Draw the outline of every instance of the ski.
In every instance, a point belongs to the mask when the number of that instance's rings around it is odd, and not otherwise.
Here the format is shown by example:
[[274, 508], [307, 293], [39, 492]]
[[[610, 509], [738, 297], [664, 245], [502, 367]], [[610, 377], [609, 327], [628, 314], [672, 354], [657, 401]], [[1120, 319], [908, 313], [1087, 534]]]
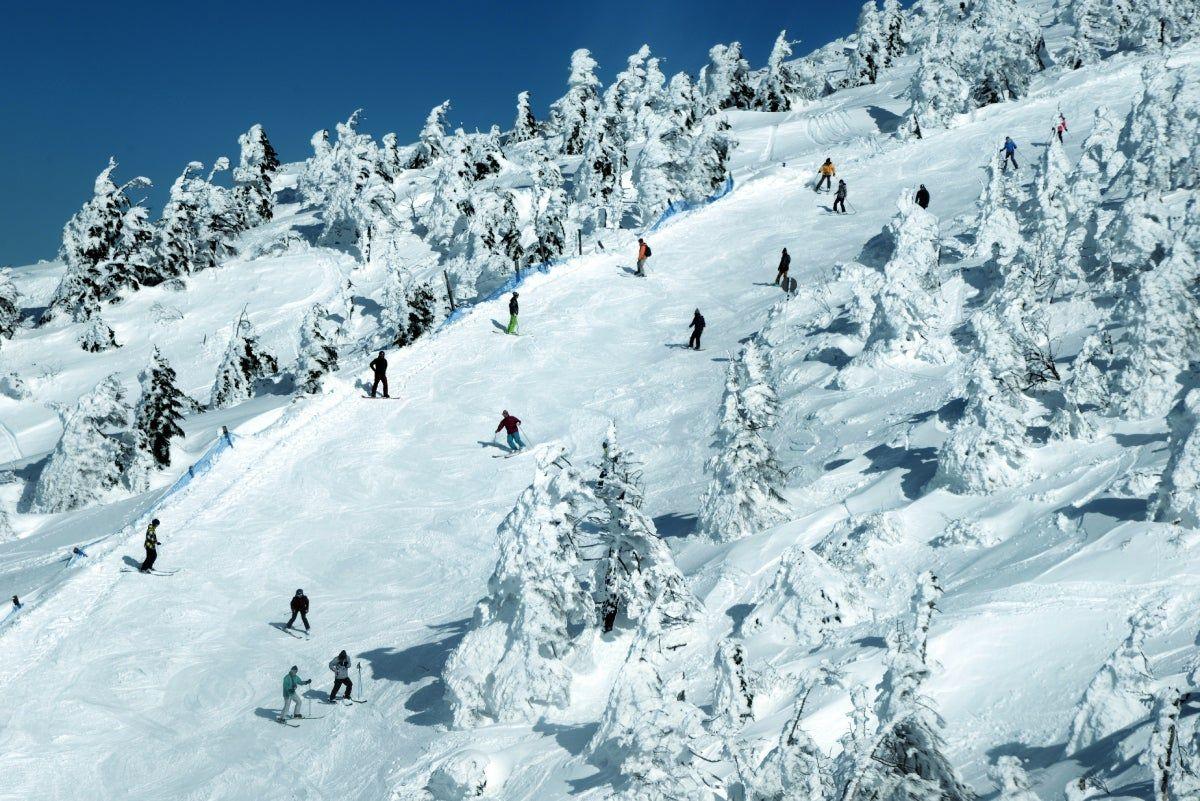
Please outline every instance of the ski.
[[297, 639], [304, 639], [301, 635], [286, 628], [273, 624], [272, 627], [277, 629], [284, 633]]
[[520, 455], [523, 451], [516, 451], [518, 452], [503, 454], [496, 454], [491, 457], [493, 458], [511, 458], [515, 456]]
[[121, 568], [119, 572], [130, 573], [140, 573], [148, 575], [165, 576], [170, 576], [180, 572], [180, 569], [176, 569], [171, 571], [156, 571], [158, 570], [143, 571], [131, 568]]
[[299, 728], [299, 724], [288, 721], [281, 718], [275, 718], [275, 722], [286, 726], [295, 728]]
[[367, 699], [357, 699], [352, 698], [348, 699], [345, 699], [353, 703], [361, 704], [366, 703], [367, 703]]
[[396, 400], [400, 397], [386, 397], [376, 396], [364, 395], [360, 398], [366, 399], [389, 400]]

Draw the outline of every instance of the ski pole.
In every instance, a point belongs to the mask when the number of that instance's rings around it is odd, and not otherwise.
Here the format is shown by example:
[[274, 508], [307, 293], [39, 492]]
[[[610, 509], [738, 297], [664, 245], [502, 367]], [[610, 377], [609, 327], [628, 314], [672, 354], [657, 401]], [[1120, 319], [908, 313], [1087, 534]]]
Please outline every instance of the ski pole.
[[361, 661], [357, 663], [357, 668], [359, 683], [359, 701], [365, 700], [361, 666]]

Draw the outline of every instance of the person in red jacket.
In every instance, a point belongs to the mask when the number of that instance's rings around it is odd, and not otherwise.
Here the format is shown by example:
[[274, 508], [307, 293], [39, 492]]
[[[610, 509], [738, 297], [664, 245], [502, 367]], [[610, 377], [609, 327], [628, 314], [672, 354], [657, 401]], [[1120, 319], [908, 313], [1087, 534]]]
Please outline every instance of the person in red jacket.
[[651, 254], [651, 250], [648, 244], [642, 238], [638, 238], [638, 250], [636, 276], [645, 277], [644, 266]]
[[507, 443], [510, 450], [514, 452], [525, 448], [526, 446], [521, 437], [519, 432], [519, 428], [521, 421], [506, 410], [502, 411], [502, 419], [496, 429], [497, 434], [503, 429], [507, 432]]

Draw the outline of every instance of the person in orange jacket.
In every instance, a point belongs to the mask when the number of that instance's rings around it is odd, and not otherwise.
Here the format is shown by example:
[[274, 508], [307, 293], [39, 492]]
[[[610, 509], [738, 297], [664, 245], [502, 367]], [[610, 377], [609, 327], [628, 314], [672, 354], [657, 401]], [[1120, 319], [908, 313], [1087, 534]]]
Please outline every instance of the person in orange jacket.
[[828, 157], [819, 169], [819, 179], [815, 191], [820, 192], [823, 186], [830, 189], [832, 186], [832, 179], [836, 174], [836, 170], [831, 160]]
[[642, 238], [638, 238], [638, 250], [636, 276], [645, 277], [644, 265], [651, 254], [650, 246]]

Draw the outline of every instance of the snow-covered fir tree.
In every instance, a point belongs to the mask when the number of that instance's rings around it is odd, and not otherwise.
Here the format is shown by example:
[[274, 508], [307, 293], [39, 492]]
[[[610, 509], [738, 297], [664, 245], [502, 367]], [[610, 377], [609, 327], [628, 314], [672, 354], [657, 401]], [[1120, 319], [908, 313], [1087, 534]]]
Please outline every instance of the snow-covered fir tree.
[[162, 281], [177, 279], [192, 273], [199, 268], [198, 254], [200, 249], [199, 232], [202, 199], [197, 191], [195, 173], [204, 166], [198, 162], [190, 162], [173, 184], [159, 224], [160, 232], [160, 248], [159, 277]]
[[626, 142], [636, 139], [642, 131], [643, 116], [647, 113], [645, 108], [647, 75], [646, 70], [646, 62], [650, 55], [650, 48], [643, 44], [635, 53], [628, 57], [626, 68], [617, 74], [604, 93], [604, 113], [616, 120], [621, 139]]
[[522, 244], [522, 228], [512, 191], [496, 190], [487, 193], [479, 199], [474, 224], [484, 247], [493, 258], [493, 272], [500, 274], [518, 270], [525, 261], [525, 250]]
[[152, 286], [162, 282], [162, 278], [159, 272], [159, 231], [150, 218], [150, 214], [147, 208], [141, 205], [134, 205], [124, 215], [121, 237], [118, 250], [123, 270], [128, 277], [124, 279], [129, 287]]
[[679, 128], [690, 131], [702, 117], [702, 102], [699, 91], [691, 77], [687, 73], [681, 72], [672, 76], [667, 89], [667, 113]]
[[522, 90], [517, 97], [516, 116], [512, 130], [509, 134], [508, 139], [509, 143], [518, 143], [528, 141], [538, 137], [540, 133], [538, 124], [533, 114], [530, 103], [530, 93]]
[[276, 358], [260, 346], [253, 324], [243, 314], [235, 323], [232, 334], [221, 363], [218, 368], [211, 394], [209, 407], [219, 409], [235, 405], [252, 398], [256, 381], [274, 374], [279, 370]]
[[1145, 642], [1152, 633], [1161, 627], [1165, 620], [1165, 610], [1158, 606], [1149, 606], [1129, 618], [1130, 632], [1104, 663], [1089, 684], [1077, 705], [1068, 736], [1066, 754], [1075, 754], [1110, 735], [1144, 719], [1147, 713], [1146, 701], [1152, 697], [1154, 677], [1144, 650]]
[[1200, 390], [1191, 389], [1170, 414], [1169, 458], [1158, 489], [1155, 519], [1164, 522], [1176, 523], [1189, 528], [1200, 528], [1200, 432], [1196, 429], [1200, 420]]
[[1027, 94], [1030, 81], [1034, 74], [1044, 68], [1039, 54], [1044, 47], [1040, 26], [1016, 0], [976, 0], [971, 6], [967, 26], [962, 29], [968, 38], [960, 45], [969, 56], [973, 103], [977, 107], [1019, 98]]
[[233, 241], [248, 225], [243, 206], [233, 192], [215, 183], [213, 179], [216, 173], [228, 170], [230, 161], [225, 157], [219, 157], [206, 179], [195, 178], [191, 189], [196, 193], [198, 213], [194, 270], [201, 270], [216, 267], [224, 260], [236, 253]]
[[754, 718], [753, 706], [757, 691], [753, 675], [746, 662], [747, 658], [744, 646], [735, 639], [725, 638], [718, 643], [714, 663], [716, 677], [713, 702], [714, 718], [713, 724], [716, 730], [731, 735]]
[[85, 351], [92, 353], [96, 353], [120, 347], [113, 330], [98, 313], [92, 316], [81, 332], [78, 340], [81, 348]]
[[688, 168], [680, 182], [680, 191], [684, 199], [693, 201], [706, 199], [716, 193], [728, 180], [730, 173], [729, 162], [733, 147], [728, 132], [731, 126], [721, 115], [711, 115], [702, 121], [692, 137], [691, 148], [687, 161]]
[[783, 29], [778, 36], [773, 46], [765, 69], [758, 84], [755, 94], [755, 109], [774, 112], [791, 110], [797, 102], [814, 99], [822, 95], [825, 85], [825, 78], [817, 74], [811, 63], [806, 60], [791, 62], [793, 52], [792, 43], [787, 38], [787, 31]]
[[1031, 789], [1032, 784], [1018, 758], [1010, 755], [999, 757], [989, 769], [988, 775], [1000, 791], [996, 801], [1039, 801], [1038, 797]]
[[124, 390], [117, 375], [110, 375], [99, 382], [95, 388], [80, 398], [72, 409], [64, 415], [62, 436], [41, 471], [34, 488], [31, 510], [36, 513], [45, 514], [69, 511], [93, 504], [121, 480], [124, 451], [120, 436], [128, 425], [129, 413]]
[[274, 176], [280, 165], [278, 156], [260, 124], [256, 124], [239, 137], [240, 155], [239, 165], [234, 173], [239, 201], [248, 224], [253, 225], [272, 219], [274, 204], [272, 185]]
[[972, 364], [965, 392], [967, 404], [962, 417], [955, 425], [939, 451], [939, 461], [933, 484], [957, 493], [983, 494], [1014, 485], [1020, 481], [1028, 458], [1026, 429], [1023, 417], [1024, 398], [997, 381], [989, 364], [981, 357]]
[[705, 108], [710, 112], [730, 108], [748, 109], [753, 106], [754, 92], [750, 79], [750, 71], [748, 63], [743, 57], [741, 43], [733, 42], [728, 45], [720, 44], [714, 46], [710, 49], [708, 62], [701, 70], [699, 84], [699, 88]]
[[851, 54], [846, 73], [845, 86], [857, 86], [875, 83], [879, 71], [882, 67], [886, 58], [886, 38], [876, 0], [867, 0], [861, 8], [857, 26], [855, 47]]
[[968, 111], [971, 106], [971, 87], [948, 42], [940, 35], [940, 29], [936, 27], [921, 51], [918, 65], [909, 83], [907, 94], [910, 104], [906, 117], [904, 133], [920, 139], [928, 132], [947, 127], [955, 117]]
[[1200, 791], [1200, 777], [1192, 772], [1180, 726], [1180, 719], [1184, 698], [1178, 687], [1168, 685], [1155, 694], [1151, 715], [1154, 722], [1147, 749], [1141, 760], [1151, 773], [1154, 801], [1173, 801], [1177, 799], [1192, 798]]
[[171, 463], [170, 445], [172, 440], [185, 434], [178, 424], [183, 420], [185, 410], [193, 404], [177, 386], [175, 371], [156, 346], [149, 365], [138, 374], [142, 392], [134, 413], [134, 428], [138, 451], [150, 458], [157, 467], [169, 467]]
[[445, 129], [451, 101], [447, 100], [432, 108], [420, 133], [418, 141], [406, 167], [410, 169], [420, 169], [430, 166], [446, 154], [446, 134]]
[[532, 202], [534, 242], [527, 251], [529, 264], [546, 264], [564, 254], [567, 246], [564, 224], [568, 211], [567, 197], [563, 188], [564, 182], [563, 176], [557, 164], [543, 148], [539, 148], [532, 156], [533, 197]]
[[566, 708], [570, 698], [571, 673], [565, 661], [576, 647], [572, 633], [595, 622], [595, 608], [590, 593], [580, 581], [585, 572], [579, 548], [577, 527], [587, 513], [592, 497], [581, 476], [563, 462], [561, 450], [554, 449], [538, 453], [539, 461], [533, 483], [524, 491], [497, 530], [499, 557], [488, 583], [488, 596], [478, 603], [470, 629], [446, 662], [443, 676], [456, 727], [471, 727], [488, 721], [511, 722], [534, 722], [549, 708]]
[[600, 82], [595, 73], [597, 63], [587, 49], [574, 50], [571, 59], [567, 93], [551, 106], [551, 122], [553, 130], [561, 137], [560, 152], [565, 155], [575, 155], [582, 154], [595, 120], [600, 112], [600, 99], [598, 93]]
[[0, 269], [0, 340], [10, 339], [14, 336], [21, 314], [21, 297], [12, 277], [11, 269]]
[[1116, 180], [1115, 187], [1131, 195], [1151, 193], [1159, 195], [1181, 188], [1193, 188], [1200, 184], [1200, 143], [1200, 100], [1193, 89], [1200, 80], [1200, 67], [1191, 65], [1169, 70], [1161, 63], [1148, 63], [1142, 70], [1142, 93], [1129, 114], [1120, 138], [1120, 150], [1128, 156], [1121, 174]]
[[1048, 144], [1042, 151], [1034, 184], [1034, 210], [1023, 245], [1021, 262], [1015, 269], [1024, 274], [1022, 295], [1052, 299], [1060, 293], [1074, 288], [1084, 279], [1079, 254], [1082, 238], [1080, 229], [1072, 224], [1076, 219], [1076, 210], [1069, 182], [1072, 166], [1057, 136], [1050, 136]]
[[889, 67], [898, 59], [908, 52], [911, 34], [909, 27], [908, 18], [899, 0], [883, 0], [879, 18], [879, 23], [882, 33], [882, 66]]
[[505, 158], [501, 142], [502, 135], [499, 126], [492, 125], [487, 134], [475, 134], [469, 141], [471, 155], [475, 168], [475, 180], [479, 181], [490, 175], [495, 175], [502, 170]]
[[631, 454], [618, 444], [615, 425], [610, 424], [602, 449], [603, 453], [593, 488], [600, 504], [595, 514], [599, 538], [594, 582], [604, 630], [609, 632], [618, 622], [619, 615], [629, 622], [641, 622], [649, 615], [661, 618], [657, 625], [687, 624], [696, 619], [701, 606], [676, 565], [670, 549], [658, 534], [653, 520], [642, 510], [643, 494], [639, 465]]
[[307, 394], [315, 394], [321, 391], [324, 377], [338, 369], [338, 355], [336, 341], [337, 327], [326, 309], [321, 304], [314, 304], [307, 311], [300, 325], [298, 356], [294, 372], [297, 391]]
[[709, 486], [701, 500], [697, 528], [702, 535], [719, 542], [741, 539], [785, 520], [787, 505], [781, 494], [786, 476], [763, 432], [774, 423], [775, 394], [764, 375], [754, 378], [742, 364], [758, 359], [757, 346], [751, 341], [737, 360], [730, 362], [727, 372], [722, 418], [715, 439], [716, 452], [706, 465], [711, 476]]
[[809, 678], [800, 689], [796, 701], [775, 745], [759, 765], [752, 767], [739, 765], [747, 801], [832, 801], [837, 797], [830, 760], [802, 726], [807, 701], [811, 695], [815, 682]]
[[575, 199], [577, 206], [574, 210], [585, 232], [603, 228], [616, 228], [620, 226], [623, 204], [620, 189], [620, 180], [626, 166], [626, 156], [618, 118], [602, 114], [595, 119], [583, 148], [580, 165], [574, 177]]
[[876, 704], [877, 730], [866, 753], [857, 755], [857, 771], [842, 795], [844, 801], [863, 801], [867, 799], [888, 799], [892, 801], [973, 801], [975, 795], [945, 755], [946, 745], [942, 731], [944, 724], [932, 700], [925, 694], [924, 685], [932, 673], [926, 654], [931, 617], [941, 590], [934, 577], [927, 573], [919, 578], [912, 605], [913, 623], [911, 628], [901, 625], [889, 636], [889, 650]]
[[456, 233], [460, 234], [468, 227], [475, 212], [473, 200], [474, 166], [466, 136], [460, 129], [455, 132], [446, 145], [446, 154], [438, 161], [438, 170], [432, 186], [433, 194], [432, 200], [422, 213], [421, 220], [428, 230], [430, 243], [444, 251], [450, 249], [450, 242]]
[[975, 254], [979, 257], [994, 257], [1002, 266], [1011, 261], [1020, 251], [1023, 240], [1018, 212], [1024, 199], [1024, 190], [1017, 172], [1004, 170], [1001, 158], [994, 156], [989, 159], [987, 179], [977, 204], [979, 209], [976, 229]]
[[752, 609], [743, 622], [741, 631], [748, 635], [763, 632], [777, 639], [795, 642], [804, 647], [818, 647], [837, 629], [858, 623], [867, 613], [866, 601], [860, 590], [840, 571], [809, 548], [794, 546], [784, 553], [772, 582], [755, 598]]

